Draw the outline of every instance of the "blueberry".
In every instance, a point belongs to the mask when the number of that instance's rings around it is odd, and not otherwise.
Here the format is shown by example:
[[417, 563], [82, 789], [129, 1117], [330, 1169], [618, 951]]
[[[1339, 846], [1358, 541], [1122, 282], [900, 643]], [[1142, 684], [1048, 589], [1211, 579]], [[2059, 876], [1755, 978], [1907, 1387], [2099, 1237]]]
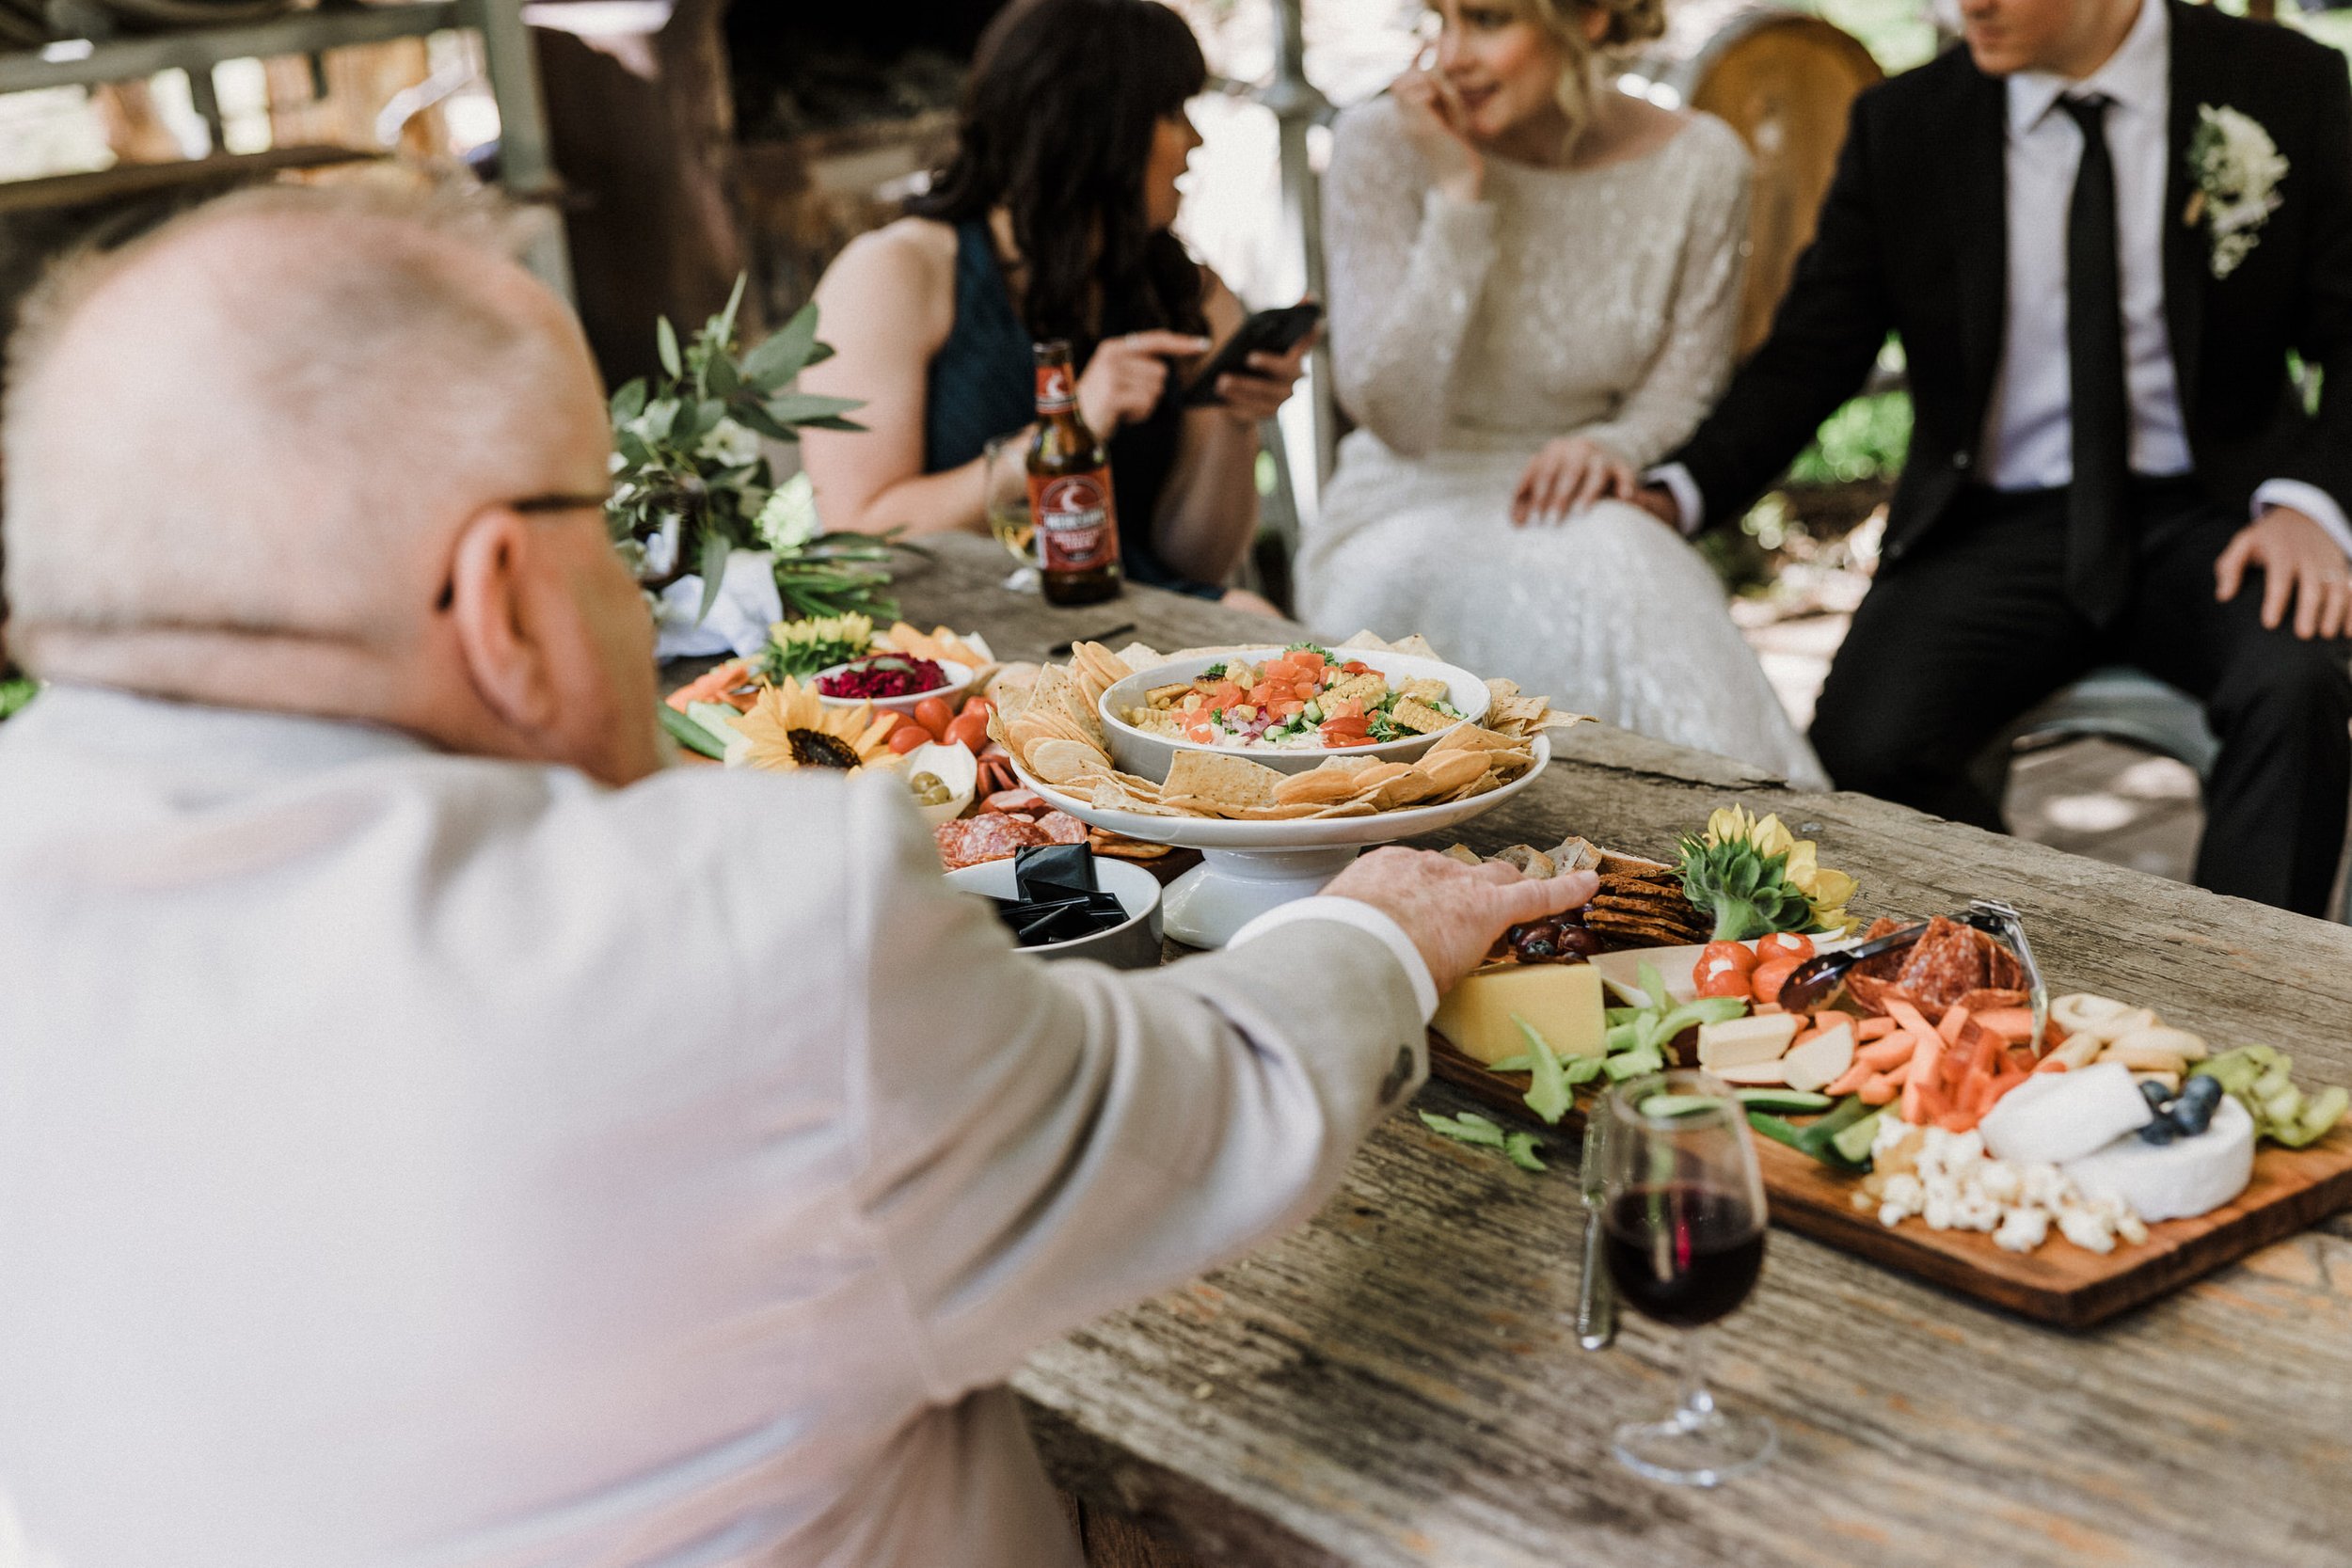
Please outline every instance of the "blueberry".
[[2167, 1145], [2181, 1135], [2182, 1129], [2169, 1116], [2161, 1116], [2139, 1130], [2138, 1136], [2147, 1143], [2158, 1146]]
[[2152, 1110], [2161, 1113], [2165, 1110], [2171, 1097], [2164, 1085], [2153, 1080], [2143, 1080], [2138, 1085], [2138, 1089]]

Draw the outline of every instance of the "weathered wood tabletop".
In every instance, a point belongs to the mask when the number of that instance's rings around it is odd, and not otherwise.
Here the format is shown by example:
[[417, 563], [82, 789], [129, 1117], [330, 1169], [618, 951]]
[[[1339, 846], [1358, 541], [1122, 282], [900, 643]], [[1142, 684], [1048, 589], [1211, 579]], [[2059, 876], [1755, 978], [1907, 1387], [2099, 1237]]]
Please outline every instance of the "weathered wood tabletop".
[[[1016, 1382], [1053, 1468], [1080, 1496], [1139, 1518], [1212, 1563], [1681, 1568], [1916, 1564], [2340, 1567], [2352, 1562], [2352, 1215], [2275, 1246], [2087, 1334], [2041, 1328], [1775, 1228], [1761, 1286], [1744, 1308], [1708, 1333], [1718, 1391], [1770, 1412], [1783, 1450], [1761, 1474], [1712, 1491], [1663, 1487], [1631, 1477], [1609, 1457], [1607, 1433], [1671, 1403], [1678, 1338], [1628, 1315], [1613, 1350], [1583, 1354], [1573, 1339], [1580, 1210], [1573, 1148], [1555, 1148], [1550, 1173], [1533, 1176], [1396, 1117], [1375, 1133], [1330, 1207], [1302, 1233], [1179, 1291], [1101, 1322], [1036, 1355]], [[1719, 803], [1776, 811], [1863, 882], [1858, 912], [1929, 912], [1995, 895], [2021, 908], [2054, 982], [2135, 999], [2221, 1041], [2278, 1044], [2310, 1083], [2352, 1083], [2352, 932], [1848, 795], [1803, 795], [1735, 764], [1593, 725], [1567, 734], [1547, 776], [1460, 835], [1482, 849], [1579, 833], [1629, 850], [1662, 853]], [[1266, 624], [1201, 602], [1136, 589], [1109, 605], [1062, 611], [1000, 591], [1008, 558], [986, 542], [954, 540], [901, 579], [908, 618], [984, 632], [1003, 657], [1041, 657], [1055, 641], [1135, 622], [1134, 636], [1165, 647], [1256, 639]], [[1470, 1103], [1433, 1085], [1421, 1103], [1452, 1111]]]

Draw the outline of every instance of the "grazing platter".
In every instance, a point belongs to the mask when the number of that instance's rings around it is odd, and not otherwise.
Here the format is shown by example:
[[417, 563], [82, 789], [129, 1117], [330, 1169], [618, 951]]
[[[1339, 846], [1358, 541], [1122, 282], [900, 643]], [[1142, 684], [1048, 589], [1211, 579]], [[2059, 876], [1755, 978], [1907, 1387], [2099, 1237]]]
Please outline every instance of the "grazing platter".
[[[1678, 1065], [1710, 1070], [1746, 1105], [1774, 1221], [1830, 1244], [2043, 1323], [2076, 1330], [2098, 1323], [2352, 1205], [2352, 1130], [2342, 1124], [2350, 1094], [2296, 1084], [2292, 1060], [2266, 1045], [2227, 1047], [2169, 1023], [2153, 1007], [2083, 992], [2050, 994], [2016, 911], [1982, 902], [1957, 915], [1859, 927], [1842, 907], [1854, 890], [1774, 821], [1722, 811], [1674, 864], [1610, 853], [1575, 838], [1549, 851], [1518, 846], [1498, 855], [1532, 876], [1595, 870], [1601, 889], [1586, 909], [1511, 932], [1484, 967], [1449, 994], [1432, 1026], [1432, 1072], [1521, 1123], [1573, 1131], [1610, 1085]], [[1500, 1148], [1527, 1164], [1532, 1143], [1484, 1121], [1425, 1117], [1437, 1131]]]

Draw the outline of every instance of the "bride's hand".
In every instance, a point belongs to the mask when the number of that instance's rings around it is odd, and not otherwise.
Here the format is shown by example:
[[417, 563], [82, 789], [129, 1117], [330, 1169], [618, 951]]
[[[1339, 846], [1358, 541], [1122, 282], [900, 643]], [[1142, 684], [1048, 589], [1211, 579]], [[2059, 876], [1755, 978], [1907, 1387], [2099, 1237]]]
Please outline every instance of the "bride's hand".
[[1457, 202], [1474, 202], [1482, 199], [1485, 165], [1483, 155], [1470, 144], [1463, 128], [1464, 118], [1457, 95], [1439, 74], [1416, 68], [1406, 71], [1391, 84], [1390, 91], [1403, 110], [1406, 132], [1430, 170], [1433, 184]]
[[1638, 490], [1638, 479], [1630, 466], [1605, 446], [1582, 436], [1565, 436], [1549, 441], [1531, 460], [1515, 491], [1510, 516], [1515, 526], [1556, 522], [1603, 498], [1631, 498]]

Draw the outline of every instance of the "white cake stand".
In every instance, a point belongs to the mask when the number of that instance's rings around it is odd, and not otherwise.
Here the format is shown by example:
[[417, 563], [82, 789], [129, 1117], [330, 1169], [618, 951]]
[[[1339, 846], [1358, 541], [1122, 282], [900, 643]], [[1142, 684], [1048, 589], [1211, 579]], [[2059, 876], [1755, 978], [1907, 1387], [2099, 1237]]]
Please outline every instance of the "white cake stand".
[[1162, 904], [1167, 934], [1193, 947], [1217, 948], [1251, 918], [1272, 908], [1316, 893], [1366, 847], [1433, 832], [1479, 816], [1528, 786], [1548, 766], [1551, 753], [1548, 736], [1534, 737], [1534, 764], [1521, 777], [1479, 796], [1440, 805], [1389, 812], [1367, 816], [1277, 821], [1252, 821], [1151, 816], [1095, 806], [1039, 782], [1015, 766], [1022, 782], [1054, 805], [1091, 826], [1131, 837], [1201, 850], [1204, 862], [1168, 887]]

